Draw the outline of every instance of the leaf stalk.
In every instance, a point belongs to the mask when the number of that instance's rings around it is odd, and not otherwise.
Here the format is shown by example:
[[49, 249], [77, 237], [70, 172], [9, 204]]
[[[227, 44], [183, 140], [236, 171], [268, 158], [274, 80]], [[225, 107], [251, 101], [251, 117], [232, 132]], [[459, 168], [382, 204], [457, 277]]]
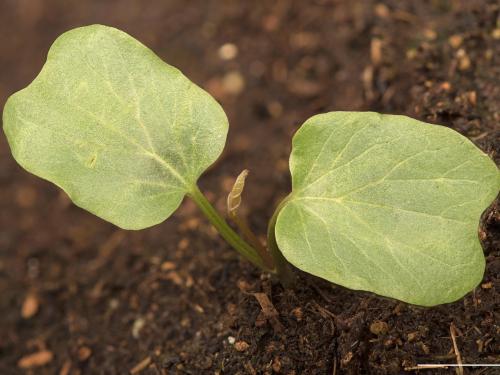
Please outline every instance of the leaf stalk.
[[216, 210], [199, 189], [196, 185], [189, 195], [194, 201], [213, 226], [217, 229], [221, 236], [238, 252], [256, 266], [267, 272], [274, 273], [274, 270], [268, 267], [255, 249], [239, 236], [228, 224], [225, 220]]

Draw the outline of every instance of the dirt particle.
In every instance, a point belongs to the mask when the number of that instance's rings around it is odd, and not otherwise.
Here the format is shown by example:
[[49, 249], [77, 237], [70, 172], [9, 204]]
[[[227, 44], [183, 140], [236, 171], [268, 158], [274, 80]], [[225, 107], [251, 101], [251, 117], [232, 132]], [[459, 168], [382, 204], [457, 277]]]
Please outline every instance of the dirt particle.
[[300, 33], [293, 34], [290, 38], [290, 44], [293, 48], [300, 49], [308, 49], [310, 50], [316, 48], [320, 44], [320, 40], [317, 34], [312, 33], [308, 32], [298, 32]]
[[183, 238], [179, 241], [178, 248], [178, 249], [182, 251], [186, 250], [189, 246], [190, 242], [188, 238]]
[[448, 38], [448, 42], [452, 48], [459, 48], [462, 44], [463, 40], [462, 36], [458, 35], [453, 35]]
[[386, 348], [392, 347], [394, 343], [394, 340], [390, 338], [386, 340], [385, 340], [383, 344]]
[[88, 347], [86, 346], [82, 346], [84, 347], [79, 348], [78, 353], [78, 358], [80, 362], [84, 362], [88, 360], [92, 354], [92, 350]]
[[283, 113], [283, 107], [280, 102], [276, 101], [272, 101], [266, 105], [267, 110], [271, 117], [276, 118], [280, 117]]
[[437, 38], [437, 34], [435, 30], [430, 29], [426, 29], [425, 31], [424, 29], [424, 36], [427, 40], [432, 41], [436, 39]]
[[234, 346], [237, 351], [242, 352], [246, 351], [249, 347], [250, 346], [247, 342], [243, 341], [238, 341], [234, 343]]
[[272, 367], [273, 371], [277, 373], [280, 373], [281, 369], [282, 366], [281, 361], [279, 357], [275, 357], [273, 360]]
[[233, 303], [229, 303], [226, 308], [228, 313], [232, 316], [236, 315], [238, 310], [238, 306], [237, 305]]
[[476, 106], [477, 102], [477, 95], [476, 91], [470, 91], [466, 93], [467, 99], [472, 106]]
[[226, 74], [222, 79], [222, 87], [225, 93], [231, 95], [236, 95], [240, 94], [243, 90], [245, 86], [245, 80], [243, 76], [240, 72], [236, 71], [231, 71]]
[[412, 60], [416, 58], [417, 54], [417, 50], [412, 48], [411, 48], [406, 51], [406, 57], [408, 60]]
[[23, 208], [28, 208], [33, 207], [37, 199], [37, 194], [36, 190], [31, 187], [27, 186], [21, 186], [16, 190], [15, 195], [15, 200], [18, 205]]
[[220, 59], [225, 60], [231, 60], [237, 57], [238, 53], [238, 48], [235, 44], [231, 43], [224, 43], [218, 50], [218, 55]]
[[238, 279], [237, 285], [240, 291], [245, 292], [249, 292], [251, 288], [251, 286], [246, 280], [240, 279], [239, 281]]
[[176, 268], [176, 264], [170, 261], [166, 261], [162, 263], [160, 267], [162, 271], [170, 271]]
[[441, 89], [444, 91], [450, 91], [451, 89], [451, 84], [449, 82], [445, 81], [446, 82], [441, 83], [440, 88]]
[[303, 312], [301, 308], [302, 307], [297, 307], [292, 310], [292, 314], [295, 318], [297, 321], [301, 321], [303, 317]]
[[349, 351], [341, 360], [341, 364], [342, 366], [346, 366], [352, 360], [353, 356], [354, 356], [352, 351]]
[[287, 87], [290, 92], [300, 97], [312, 97], [316, 96], [323, 90], [323, 86], [320, 82], [309, 79], [301, 78], [297, 77], [289, 81]]
[[374, 11], [377, 17], [384, 19], [388, 19], [390, 16], [390, 12], [389, 8], [384, 4], [380, 3], [375, 6]]
[[246, 362], [244, 366], [246, 370], [247, 370], [250, 375], [257, 375], [257, 373], [255, 369], [252, 365], [251, 362]]
[[428, 346], [422, 342], [419, 342], [419, 345], [423, 353], [427, 355], [430, 353], [430, 350]]
[[41, 350], [41, 351], [22, 357], [18, 362], [18, 367], [22, 369], [27, 369], [44, 366], [49, 363], [53, 360], [54, 356], [52, 352], [47, 350]]
[[378, 335], [382, 335], [387, 333], [389, 329], [389, 327], [387, 323], [383, 321], [374, 321], [370, 326], [370, 330], [373, 334]]
[[274, 31], [278, 29], [280, 25], [280, 20], [277, 16], [273, 15], [269, 15], [263, 19], [262, 25], [264, 29], [265, 30], [269, 32]]
[[408, 342], [412, 342], [416, 340], [418, 336], [419, 333], [417, 332], [411, 332], [407, 334], [407, 340]]
[[204, 311], [203, 307], [198, 304], [194, 304], [193, 307], [196, 312], [200, 314], [204, 314], [205, 310]]
[[497, 28], [493, 30], [491, 35], [492, 35], [493, 38], [497, 40], [500, 39], [500, 28]]
[[28, 293], [23, 303], [21, 311], [21, 315], [23, 319], [29, 319], [36, 315], [39, 309], [39, 301], [37, 296], [33, 293]]
[[164, 277], [168, 280], [172, 281], [175, 285], [182, 286], [184, 285], [184, 282], [180, 275], [175, 271], [171, 271]]
[[459, 70], [463, 71], [468, 70], [471, 66], [471, 61], [464, 48], [457, 50], [457, 52], [458, 66]]

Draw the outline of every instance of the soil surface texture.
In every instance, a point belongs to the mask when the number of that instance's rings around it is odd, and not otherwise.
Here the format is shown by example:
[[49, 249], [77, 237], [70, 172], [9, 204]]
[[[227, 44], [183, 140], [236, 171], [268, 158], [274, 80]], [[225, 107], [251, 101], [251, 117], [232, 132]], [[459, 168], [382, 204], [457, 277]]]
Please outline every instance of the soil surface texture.
[[[22, 170], [12, 158], [4, 136], [0, 140], [0, 374], [142, 374], [412, 374], [417, 363], [472, 363], [500, 363], [500, 208], [497, 202], [484, 214], [479, 231], [487, 261], [485, 277], [475, 291], [456, 303], [430, 308], [422, 308], [336, 286], [298, 271], [299, 285], [286, 291], [276, 280], [245, 261], [221, 239], [192, 202], [186, 199], [178, 211], [163, 224], [141, 231], [123, 231], [74, 206], [58, 188]], [[242, 209], [252, 228], [264, 238], [266, 225], [277, 204], [290, 190], [288, 163], [292, 134], [312, 114], [336, 110], [367, 110], [408, 115], [424, 121], [448, 126], [468, 137], [500, 164], [500, 5], [495, 1], [395, 0], [229, 1], [213, 0], [125, 1], [2, 0], [0, 4], [0, 106], [10, 94], [26, 86], [40, 70], [51, 42], [61, 33], [76, 26], [99, 23], [118, 27], [136, 37], [218, 99], [228, 114], [231, 128], [224, 156], [199, 180], [200, 186], [221, 213], [225, 211], [225, 198], [240, 170], [249, 168]], [[499, 374], [492, 368], [462, 368], [456, 374]], [[427, 369], [422, 374], [453, 374], [456, 369]]]

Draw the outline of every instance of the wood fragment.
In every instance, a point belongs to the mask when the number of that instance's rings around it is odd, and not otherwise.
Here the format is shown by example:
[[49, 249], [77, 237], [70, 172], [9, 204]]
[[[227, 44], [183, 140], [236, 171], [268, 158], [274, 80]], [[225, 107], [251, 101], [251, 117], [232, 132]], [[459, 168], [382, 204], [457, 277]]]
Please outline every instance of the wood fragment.
[[382, 40], [378, 38], [374, 38], [371, 40], [370, 49], [370, 54], [371, 60], [374, 66], [379, 66], [382, 60]]
[[115, 251], [120, 245], [125, 238], [127, 232], [119, 229], [109, 236], [99, 249], [98, 252], [98, 256], [90, 265], [90, 269], [94, 271], [99, 269], [105, 265], [112, 257]]
[[149, 366], [151, 362], [151, 357], [148, 356], [140, 362], [130, 370], [130, 375], [134, 375], [139, 373]]
[[71, 360], [66, 360], [62, 366], [59, 372], [59, 375], [69, 375], [71, 368], [71, 364], [72, 366]]
[[21, 358], [18, 362], [18, 367], [23, 369], [27, 369], [44, 366], [49, 363], [53, 360], [54, 356], [52, 352], [47, 350], [42, 350], [35, 353], [27, 355]]
[[407, 371], [411, 371], [431, 369], [448, 369], [449, 367], [450, 366], [436, 364], [436, 365], [417, 366], [405, 367], [404, 370]]
[[464, 374], [463, 369], [461, 356], [458, 348], [456, 340], [457, 330], [453, 322], [450, 325], [450, 333], [453, 345], [453, 347], [457, 362], [458, 366], [456, 370], [457, 375], [462, 375]]
[[282, 332], [284, 329], [284, 327], [279, 320], [279, 314], [270, 300], [268, 296], [264, 293], [253, 293], [253, 295], [257, 300], [261, 307], [263, 313], [266, 318], [271, 324], [276, 332]]

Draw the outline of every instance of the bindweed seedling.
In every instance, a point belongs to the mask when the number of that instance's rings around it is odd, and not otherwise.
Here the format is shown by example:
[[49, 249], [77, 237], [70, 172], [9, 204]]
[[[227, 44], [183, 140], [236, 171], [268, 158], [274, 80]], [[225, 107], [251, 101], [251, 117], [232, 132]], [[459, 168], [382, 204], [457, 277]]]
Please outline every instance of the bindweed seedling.
[[457, 300], [479, 283], [483, 275], [485, 262], [477, 231], [481, 214], [496, 197], [500, 184], [500, 173], [495, 164], [466, 138], [450, 129], [417, 121], [407, 117], [366, 112], [332, 112], [312, 117], [295, 133], [290, 161], [292, 191], [277, 208], [269, 224], [267, 247], [263, 246], [238, 213], [246, 172], [239, 177], [228, 199], [228, 214], [243, 237], [230, 227], [197, 187], [197, 179], [219, 157], [225, 144], [228, 122], [224, 111], [211, 96], [186, 78], [180, 71], [166, 64], [145, 46], [122, 31], [105, 26], [95, 25], [71, 30], [58, 38], [49, 51], [47, 61], [37, 78], [27, 87], [9, 98], [3, 113], [4, 129], [14, 157], [25, 169], [56, 184], [68, 194], [75, 204], [122, 228], [143, 229], [162, 222], [174, 212], [186, 195], [193, 200], [230, 245], [255, 265], [266, 271], [276, 273], [285, 283], [290, 277], [287, 261], [304, 271], [349, 288], [369, 291], [415, 304], [429, 306]]

